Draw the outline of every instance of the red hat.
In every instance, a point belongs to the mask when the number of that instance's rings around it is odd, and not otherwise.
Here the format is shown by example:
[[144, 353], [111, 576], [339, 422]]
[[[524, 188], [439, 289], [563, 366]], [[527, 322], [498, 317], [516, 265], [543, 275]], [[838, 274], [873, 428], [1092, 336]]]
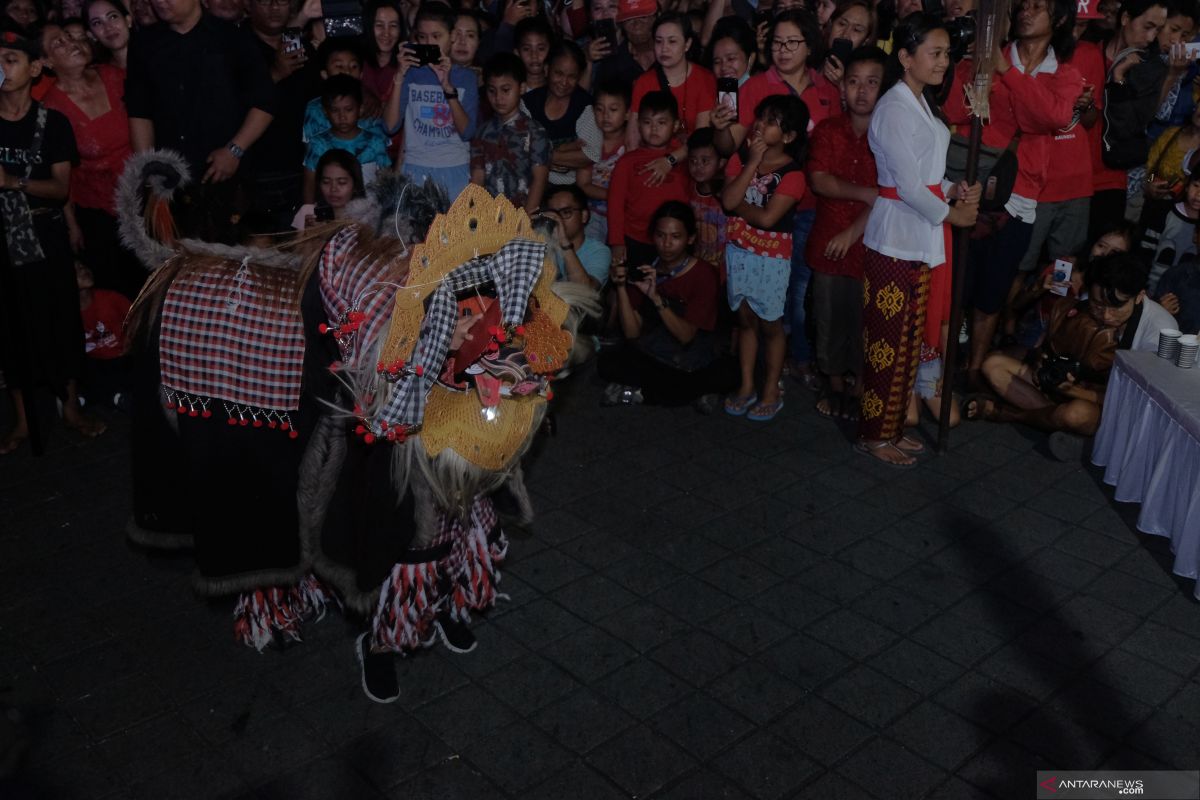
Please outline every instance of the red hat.
[[657, 0], [619, 0], [617, 18], [617, 22], [623, 22], [641, 17], [650, 16], [656, 16], [658, 12]]
[[1077, 0], [1077, 19], [1082, 20], [1103, 19], [1104, 15], [1098, 11], [1100, 0]]

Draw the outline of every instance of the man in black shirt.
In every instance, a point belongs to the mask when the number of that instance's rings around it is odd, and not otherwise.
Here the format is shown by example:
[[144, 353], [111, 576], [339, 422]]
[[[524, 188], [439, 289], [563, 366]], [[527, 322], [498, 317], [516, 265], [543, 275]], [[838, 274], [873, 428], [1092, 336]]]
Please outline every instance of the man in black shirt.
[[277, 96], [273, 120], [255, 146], [249, 149], [244, 165], [244, 184], [250, 206], [271, 216], [282, 230], [287, 230], [301, 199], [305, 145], [303, 139], [303, 123], [307, 101], [317, 94], [317, 69], [301, 37], [299, 28], [288, 30], [290, 0], [247, 0], [247, 20], [245, 25], [253, 34], [256, 47], [274, 82]]
[[235, 183], [229, 180], [237, 173], [242, 156], [266, 131], [275, 109], [276, 93], [269, 73], [250, 34], [204, 13], [199, 0], [151, 0], [161, 23], [137, 32], [131, 40], [125, 98], [130, 120], [131, 145], [136, 152], [158, 146], [178, 150], [188, 161], [197, 180], [180, 217], [185, 233], [225, 241], [231, 237]]

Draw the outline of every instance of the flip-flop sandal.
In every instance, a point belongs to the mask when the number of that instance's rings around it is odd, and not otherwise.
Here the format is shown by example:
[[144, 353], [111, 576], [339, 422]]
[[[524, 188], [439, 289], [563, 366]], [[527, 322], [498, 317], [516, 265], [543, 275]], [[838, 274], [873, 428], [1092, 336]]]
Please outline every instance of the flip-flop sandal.
[[65, 424], [66, 428], [85, 438], [90, 439], [99, 437], [107, 431], [107, 425], [100, 420], [92, 418], [88, 418], [81, 422], [74, 424]]
[[768, 422], [774, 419], [775, 417], [784, 406], [784, 401], [781, 399], [773, 403], [758, 403], [746, 413], [746, 419], [757, 422]]
[[922, 442], [907, 435], [903, 435], [895, 444], [896, 448], [909, 455], [914, 456], [923, 455], [926, 451], [926, 446]]
[[916, 467], [918, 463], [915, 458], [907, 463], [889, 461], [876, 455], [877, 451], [887, 448], [891, 448], [906, 458], [912, 458], [911, 454], [906, 452], [890, 441], [884, 441], [871, 444], [864, 442], [859, 442], [854, 445], [855, 451], [865, 455], [885, 465], [898, 469], [911, 469]]
[[731, 395], [724, 400], [724, 409], [726, 413], [732, 416], [738, 417], [746, 415], [747, 411], [758, 401], [758, 397], [756, 393], [750, 394], [752, 395], [741, 397]]
[[[827, 390], [821, 394], [815, 406], [815, 410], [823, 417], [828, 418], [840, 418], [844, 413], [844, 395], [840, 392], [835, 392], [831, 390]], [[825, 409], [821, 410], [824, 403]]]
[[984, 421], [990, 418], [987, 409], [988, 403], [993, 403], [994, 412], [994, 400], [990, 394], [978, 392], [966, 395], [963, 399], [960, 408], [961, 419], [968, 421]]

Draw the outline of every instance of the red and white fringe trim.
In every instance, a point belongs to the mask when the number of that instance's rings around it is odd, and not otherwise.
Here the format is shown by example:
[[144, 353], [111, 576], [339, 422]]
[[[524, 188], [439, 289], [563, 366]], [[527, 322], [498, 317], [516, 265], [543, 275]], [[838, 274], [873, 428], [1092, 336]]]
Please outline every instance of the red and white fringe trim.
[[234, 614], [234, 630], [236, 639], [260, 652], [271, 643], [276, 634], [295, 641], [301, 641], [299, 627], [301, 622], [314, 617], [319, 621], [325, 615], [327, 604], [339, 602], [314, 575], [309, 574], [293, 587], [272, 587], [241, 593]]
[[496, 528], [497, 520], [489, 499], [479, 499], [473, 508], [468, 530], [455, 520], [442, 518], [442, 532], [434, 546], [450, 541], [450, 554], [436, 561], [396, 564], [381, 589], [379, 602], [372, 626], [373, 645], [378, 649], [403, 653], [432, 645], [437, 637], [432, 623], [443, 613], [462, 623], [470, 622], [470, 611], [482, 611], [493, 606], [501, 595], [496, 591], [500, 576], [498, 567], [506, 555], [508, 542], [501, 532], [491, 543], [488, 535]]
[[[234, 403], [222, 402], [226, 417], [226, 423], [231, 426], [237, 425], [258, 428], [278, 429], [287, 433], [290, 438], [298, 438], [298, 433], [294, 428], [288, 412]], [[213, 398], [189, 394], [164, 387], [165, 407], [182, 415], [192, 417], [211, 418], [214, 412], [208, 407], [217, 403]]]

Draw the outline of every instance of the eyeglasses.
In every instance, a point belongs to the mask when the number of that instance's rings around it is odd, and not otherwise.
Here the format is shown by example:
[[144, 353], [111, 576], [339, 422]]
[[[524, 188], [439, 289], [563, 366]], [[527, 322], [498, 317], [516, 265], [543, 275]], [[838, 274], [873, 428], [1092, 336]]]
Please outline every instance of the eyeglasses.
[[801, 39], [794, 39], [780, 40], [776, 39], [771, 42], [771, 50], [792, 53], [797, 51], [801, 45], [805, 44], [807, 40]]
[[572, 206], [565, 206], [567, 207], [552, 208], [548, 208], [549, 211], [559, 215], [563, 220], [570, 219], [582, 210], [581, 208]]

